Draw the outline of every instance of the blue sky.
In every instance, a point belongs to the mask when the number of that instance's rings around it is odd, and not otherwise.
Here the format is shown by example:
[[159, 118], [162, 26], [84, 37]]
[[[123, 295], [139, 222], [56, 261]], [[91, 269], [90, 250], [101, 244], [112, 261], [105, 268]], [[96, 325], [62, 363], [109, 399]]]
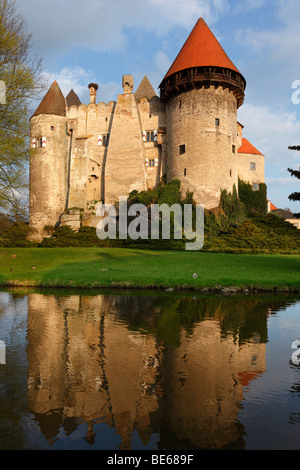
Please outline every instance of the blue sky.
[[300, 167], [300, 152], [287, 150], [289, 145], [300, 145], [300, 105], [292, 102], [293, 89], [291, 84], [300, 79], [300, 4], [299, 0], [249, 0], [245, 2], [232, 0], [84, 0], [16, 0], [16, 5], [27, 21], [28, 30], [32, 35], [33, 51], [44, 58], [44, 70], [50, 84], [56, 79], [65, 95], [73, 88], [83, 102], [89, 102], [87, 85], [92, 81], [99, 84], [97, 102], [115, 100], [122, 91], [122, 74], [133, 74], [136, 89], [143, 77], [147, 75], [157, 93], [159, 84], [199, 17], [203, 17], [233, 62], [247, 80], [246, 97], [245, 102], [238, 112], [238, 119], [244, 126], [244, 136], [265, 155], [268, 196], [277, 207], [288, 208], [295, 212], [300, 210], [299, 204], [288, 200], [290, 192], [299, 191], [299, 180], [291, 177], [287, 171], [287, 167], [296, 168]]

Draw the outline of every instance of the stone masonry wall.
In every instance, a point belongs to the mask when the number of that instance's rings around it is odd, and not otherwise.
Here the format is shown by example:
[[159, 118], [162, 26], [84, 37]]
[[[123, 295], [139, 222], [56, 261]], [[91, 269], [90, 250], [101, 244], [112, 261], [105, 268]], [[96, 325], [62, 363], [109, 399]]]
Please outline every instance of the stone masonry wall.
[[36, 115], [31, 120], [31, 140], [46, 137], [46, 147], [36, 148], [31, 147], [30, 158], [30, 225], [33, 231], [31, 239], [39, 241], [43, 238], [43, 233], [44, 227], [48, 225], [54, 226], [59, 222], [59, 218], [65, 208], [66, 194], [66, 184], [68, 144], [68, 138], [66, 134], [66, 118], [61, 116], [49, 115]]
[[[202, 89], [189, 91], [172, 98], [167, 104], [166, 122], [167, 132], [167, 180], [180, 179], [182, 183], [182, 191], [183, 197], [187, 190], [194, 192], [194, 197], [197, 203], [204, 204], [206, 209], [210, 209], [218, 206], [220, 198], [220, 189], [232, 190], [234, 184], [238, 187], [237, 138], [237, 101], [234, 95], [226, 89], [211, 87], [207, 89], [202, 86]], [[181, 145], [185, 145], [185, 153], [180, 154]]]
[[105, 168], [105, 203], [113, 203], [118, 200], [119, 196], [126, 196], [133, 190], [141, 191], [147, 189], [147, 176], [145, 163], [146, 159], [145, 149], [142, 139], [142, 130], [140, 117], [135, 97], [133, 93], [126, 93], [123, 95], [119, 95], [117, 101], [112, 124]]

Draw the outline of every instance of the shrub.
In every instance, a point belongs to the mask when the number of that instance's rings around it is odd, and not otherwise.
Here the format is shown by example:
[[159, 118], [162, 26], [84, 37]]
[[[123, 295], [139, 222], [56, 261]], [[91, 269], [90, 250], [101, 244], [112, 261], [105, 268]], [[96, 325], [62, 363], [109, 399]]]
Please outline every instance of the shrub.
[[267, 202], [267, 188], [265, 184], [261, 183], [258, 191], [253, 191], [251, 184], [246, 182], [239, 179], [239, 198], [242, 203], [244, 203], [246, 210], [247, 214], [256, 213], [263, 215], [266, 215], [267, 209], [266, 200]]

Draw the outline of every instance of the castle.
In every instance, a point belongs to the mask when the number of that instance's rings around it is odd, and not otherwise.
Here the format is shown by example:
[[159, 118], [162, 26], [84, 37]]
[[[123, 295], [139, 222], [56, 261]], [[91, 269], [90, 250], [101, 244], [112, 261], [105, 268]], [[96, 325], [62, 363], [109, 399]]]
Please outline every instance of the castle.
[[229, 58], [203, 19], [200, 18], [159, 86], [160, 97], [156, 93], [146, 76], [135, 91], [132, 75], [123, 75], [123, 93], [109, 103], [97, 102], [98, 84], [90, 83], [90, 101], [88, 105], [82, 104], [73, 89], [65, 98], [55, 81], [31, 118], [30, 187], [30, 226], [32, 230], [32, 239], [40, 240], [46, 235], [45, 228], [50, 226], [69, 225], [76, 230], [81, 226], [96, 226], [99, 220], [96, 215], [96, 209], [100, 203], [114, 204], [120, 196], [127, 196], [133, 190], [141, 191], [156, 187], [164, 174], [168, 181], [180, 179], [183, 197], [188, 190], [193, 192], [195, 201], [209, 209], [219, 206], [221, 188], [232, 192], [234, 185], [238, 188], [238, 178], [251, 182], [255, 191], [264, 180], [264, 156], [242, 136], [243, 127], [237, 120], [237, 110], [243, 103], [246, 85], [245, 79]]

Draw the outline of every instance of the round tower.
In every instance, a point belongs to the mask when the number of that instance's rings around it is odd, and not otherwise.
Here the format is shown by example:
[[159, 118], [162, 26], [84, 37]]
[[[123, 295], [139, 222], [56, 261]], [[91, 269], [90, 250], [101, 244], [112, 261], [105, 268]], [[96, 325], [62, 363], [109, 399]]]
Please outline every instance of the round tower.
[[178, 178], [181, 182], [182, 196], [188, 191], [194, 192], [194, 198], [197, 203], [204, 204], [206, 209], [210, 209], [218, 206], [220, 199], [220, 190], [225, 189], [231, 192], [234, 185], [238, 186], [238, 159], [237, 108], [243, 104], [246, 81], [231, 61], [203, 19], [200, 18], [160, 85], [161, 98], [166, 104], [167, 182]]
[[45, 226], [55, 226], [59, 221], [59, 219], [65, 208], [67, 179], [68, 149], [69, 138], [66, 131], [66, 101], [57, 83], [58, 82], [54, 82], [37, 109], [31, 118], [30, 167], [30, 215], [29, 224], [32, 229], [31, 239], [39, 241], [43, 238]]

